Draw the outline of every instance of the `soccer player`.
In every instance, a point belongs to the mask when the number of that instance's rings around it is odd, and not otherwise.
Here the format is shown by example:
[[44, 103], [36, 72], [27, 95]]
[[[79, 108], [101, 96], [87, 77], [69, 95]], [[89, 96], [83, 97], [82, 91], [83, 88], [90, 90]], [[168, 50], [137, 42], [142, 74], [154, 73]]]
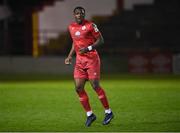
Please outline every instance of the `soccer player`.
[[65, 60], [65, 64], [71, 64], [73, 54], [76, 53], [76, 61], [74, 70], [74, 74], [75, 88], [77, 93], [79, 97], [80, 102], [85, 110], [87, 115], [87, 119], [85, 124], [88, 128], [92, 123], [92, 122], [96, 120], [96, 117], [92, 110], [90, 105], [88, 96], [84, 88], [86, 81], [89, 80], [92, 87], [94, 89], [98, 96], [105, 110], [105, 117], [102, 123], [104, 125], [108, 125], [114, 116], [109, 106], [107, 98], [104, 90], [100, 85], [99, 81], [100, 77], [100, 59], [96, 49], [98, 46], [104, 43], [103, 37], [102, 36], [96, 25], [90, 21], [85, 20], [85, 9], [82, 7], [76, 7], [73, 11], [75, 20], [76, 21], [69, 25], [69, 30], [71, 37], [73, 41], [72, 46], [67, 58]]

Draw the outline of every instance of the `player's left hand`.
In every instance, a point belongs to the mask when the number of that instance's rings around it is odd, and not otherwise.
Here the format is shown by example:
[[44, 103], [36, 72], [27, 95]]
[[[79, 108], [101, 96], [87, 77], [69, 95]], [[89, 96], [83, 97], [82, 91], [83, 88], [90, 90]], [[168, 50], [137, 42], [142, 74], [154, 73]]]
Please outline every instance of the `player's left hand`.
[[89, 52], [88, 48], [81, 48], [79, 51], [80, 54], [83, 54]]

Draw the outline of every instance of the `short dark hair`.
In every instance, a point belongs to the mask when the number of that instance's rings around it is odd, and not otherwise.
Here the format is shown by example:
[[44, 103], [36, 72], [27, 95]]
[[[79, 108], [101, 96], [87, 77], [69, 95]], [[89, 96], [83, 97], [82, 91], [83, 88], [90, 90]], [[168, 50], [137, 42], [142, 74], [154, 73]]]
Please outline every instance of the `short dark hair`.
[[73, 13], [74, 11], [74, 14], [77, 9], [82, 10], [85, 14], [85, 9], [83, 7], [79, 6], [78, 6], [74, 8]]

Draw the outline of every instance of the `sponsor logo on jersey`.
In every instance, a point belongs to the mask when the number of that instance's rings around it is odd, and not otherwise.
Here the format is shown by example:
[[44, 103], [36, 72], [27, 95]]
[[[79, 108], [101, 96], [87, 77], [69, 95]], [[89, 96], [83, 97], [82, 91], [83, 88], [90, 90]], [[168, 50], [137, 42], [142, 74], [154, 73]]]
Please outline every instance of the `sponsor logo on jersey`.
[[82, 30], [85, 30], [86, 28], [86, 26], [84, 26], [83, 25]]
[[75, 36], [80, 36], [81, 33], [78, 31], [76, 31], [75, 34]]

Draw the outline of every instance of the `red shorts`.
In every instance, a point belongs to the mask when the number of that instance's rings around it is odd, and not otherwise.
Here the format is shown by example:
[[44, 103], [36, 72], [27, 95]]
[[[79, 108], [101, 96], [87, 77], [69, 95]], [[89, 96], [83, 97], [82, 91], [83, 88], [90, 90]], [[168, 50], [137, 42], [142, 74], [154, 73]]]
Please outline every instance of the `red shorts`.
[[76, 62], [74, 70], [74, 78], [77, 79], [75, 78], [91, 79], [100, 79], [100, 60], [98, 55], [94, 56], [92, 57], [94, 58], [82, 57], [76, 57]]

